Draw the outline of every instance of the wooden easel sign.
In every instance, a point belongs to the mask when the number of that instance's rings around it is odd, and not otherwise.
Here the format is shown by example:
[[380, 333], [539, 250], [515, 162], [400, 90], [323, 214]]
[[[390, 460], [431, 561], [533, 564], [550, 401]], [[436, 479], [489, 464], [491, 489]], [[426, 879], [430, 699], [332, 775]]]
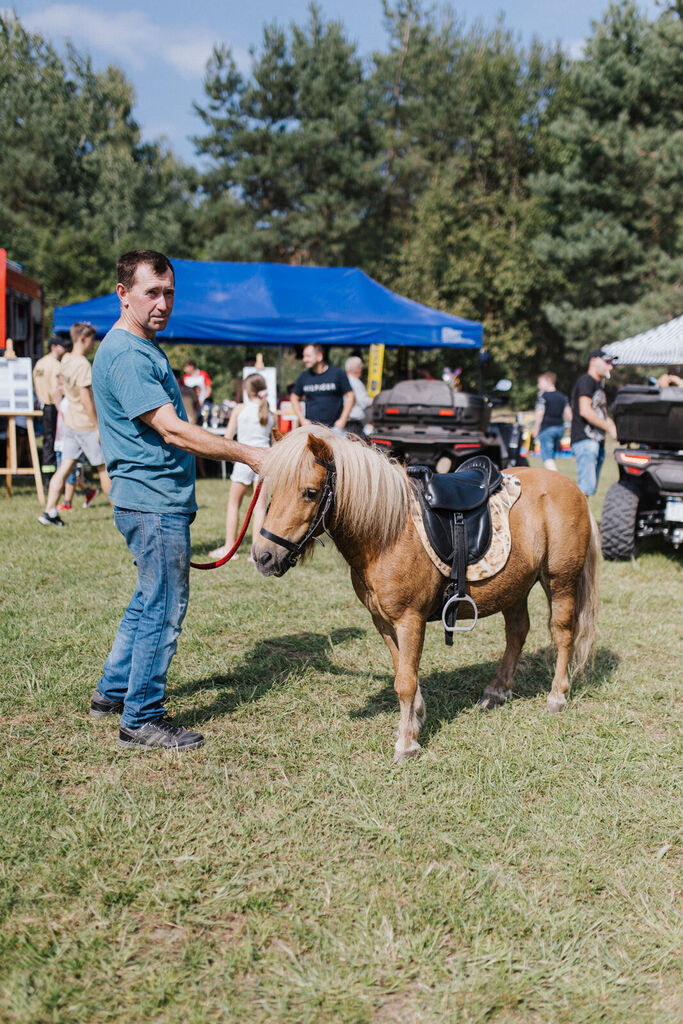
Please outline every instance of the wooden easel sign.
[[[12, 496], [12, 477], [18, 475], [33, 475], [39, 501], [44, 504], [44, 494], [33, 421], [35, 417], [42, 416], [42, 412], [34, 410], [32, 375], [32, 362], [30, 358], [15, 358], [11, 339], [7, 339], [5, 357], [0, 359], [0, 417], [6, 417], [7, 431], [7, 451], [6, 468], [0, 468], [0, 476], [4, 476], [8, 498]], [[24, 417], [31, 457], [31, 468], [18, 467], [17, 456], [16, 417]]]

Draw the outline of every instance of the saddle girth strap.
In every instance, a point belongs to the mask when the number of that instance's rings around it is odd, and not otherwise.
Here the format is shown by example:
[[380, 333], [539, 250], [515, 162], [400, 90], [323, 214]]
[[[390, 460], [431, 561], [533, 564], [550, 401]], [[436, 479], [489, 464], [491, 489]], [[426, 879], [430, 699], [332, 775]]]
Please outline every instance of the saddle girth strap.
[[[462, 512], [454, 512], [452, 523], [453, 549], [454, 554], [449, 583], [444, 594], [444, 605], [453, 597], [462, 598], [466, 595], [467, 547], [467, 532], [465, 520]], [[456, 625], [457, 615], [460, 601], [453, 601], [447, 608], [444, 624], [445, 628], [445, 642], [447, 646], [452, 646], [454, 629]]]

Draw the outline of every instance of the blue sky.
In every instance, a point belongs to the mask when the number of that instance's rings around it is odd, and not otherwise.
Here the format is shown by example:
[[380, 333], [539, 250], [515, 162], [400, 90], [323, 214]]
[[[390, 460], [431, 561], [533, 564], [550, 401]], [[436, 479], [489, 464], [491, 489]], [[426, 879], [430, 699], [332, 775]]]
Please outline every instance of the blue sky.
[[[147, 140], [164, 136], [175, 153], [187, 161], [194, 161], [194, 150], [187, 136], [201, 132], [201, 123], [191, 108], [193, 100], [201, 102], [203, 72], [214, 42], [229, 44], [240, 67], [247, 72], [250, 65], [249, 47], [259, 47], [263, 25], [275, 20], [281, 24], [302, 23], [307, 19], [308, 0], [289, 0], [285, 5], [269, 0], [230, 0], [222, 5], [208, 0], [166, 0], [164, 4], [143, 0], [120, 0], [117, 8], [108, 0], [91, 0], [87, 3], [51, 3], [47, 0], [18, 0], [13, 6], [24, 26], [50, 39], [60, 52], [69, 38], [81, 52], [90, 54], [96, 69], [115, 64], [123, 69], [136, 91], [135, 115]], [[458, 16], [468, 25], [478, 19], [487, 27], [494, 26], [497, 16], [503, 12], [506, 25], [527, 42], [534, 34], [549, 43], [559, 41], [567, 51], [577, 55], [594, 19], [606, 9], [608, 0], [506, 0], [467, 0], [454, 8]], [[386, 45], [381, 0], [319, 0], [325, 17], [340, 19], [364, 56]], [[654, 1], [640, 4], [652, 16], [657, 12]]]

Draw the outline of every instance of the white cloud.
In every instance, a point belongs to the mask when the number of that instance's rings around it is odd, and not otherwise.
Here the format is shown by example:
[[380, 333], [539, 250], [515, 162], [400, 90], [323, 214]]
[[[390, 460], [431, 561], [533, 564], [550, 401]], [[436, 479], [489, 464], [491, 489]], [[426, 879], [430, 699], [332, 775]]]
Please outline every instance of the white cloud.
[[69, 38], [78, 46], [102, 51], [110, 57], [128, 64], [137, 70], [143, 68], [149, 60], [157, 57], [154, 27], [146, 16], [134, 11], [119, 11], [115, 14], [108, 15], [77, 4], [54, 4], [23, 17], [22, 21], [28, 29], [49, 37], [59, 36]]
[[[91, 9], [81, 4], [58, 3], [23, 16], [22, 21], [26, 28], [51, 38], [56, 36], [71, 39], [78, 48], [98, 51], [109, 59], [140, 71], [162, 62], [187, 79], [200, 79], [203, 75], [216, 38], [207, 30], [171, 26], [165, 21], [156, 22], [146, 14], [133, 9], [123, 10], [114, 8], [111, 14]], [[249, 54], [241, 50], [234, 50], [234, 57], [239, 67], [246, 70], [250, 64]]]
[[165, 49], [165, 57], [168, 63], [183, 75], [190, 78], [203, 76], [207, 61], [212, 53], [213, 41], [207, 38], [197, 38], [197, 39], [174, 43], [170, 43]]

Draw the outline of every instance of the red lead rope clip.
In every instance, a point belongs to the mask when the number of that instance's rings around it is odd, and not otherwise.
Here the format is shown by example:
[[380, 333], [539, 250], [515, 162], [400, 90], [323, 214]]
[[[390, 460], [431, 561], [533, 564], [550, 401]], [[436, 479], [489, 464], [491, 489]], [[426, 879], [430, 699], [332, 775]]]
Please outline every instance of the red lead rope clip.
[[254, 509], [262, 488], [262, 482], [259, 482], [254, 491], [254, 494], [245, 517], [243, 525], [239, 535], [233, 547], [219, 560], [207, 563], [199, 563], [191, 561], [190, 566], [195, 569], [208, 570], [219, 567], [229, 561], [238, 549], [244, 537]]

